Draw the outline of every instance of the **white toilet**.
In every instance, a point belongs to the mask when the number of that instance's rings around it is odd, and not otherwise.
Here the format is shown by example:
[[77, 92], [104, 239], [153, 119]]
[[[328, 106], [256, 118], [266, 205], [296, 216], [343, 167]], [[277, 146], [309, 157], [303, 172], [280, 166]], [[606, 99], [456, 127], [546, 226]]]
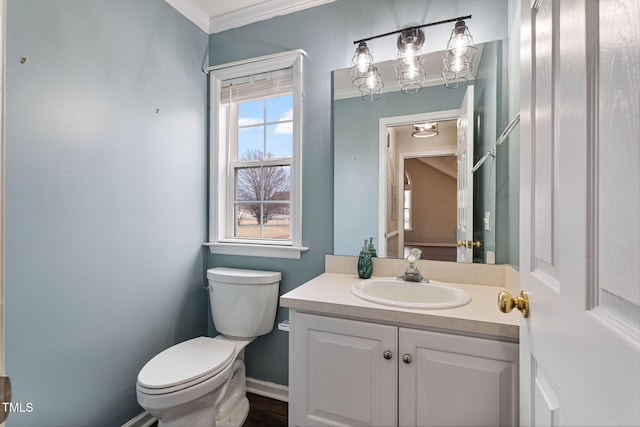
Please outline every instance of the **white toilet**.
[[214, 338], [200, 337], [177, 344], [155, 356], [143, 367], [138, 375], [136, 389], [137, 399], [140, 405], [159, 420], [159, 426], [212, 426], [237, 427], [243, 424], [250, 409], [246, 394], [246, 383], [244, 359], [244, 349], [255, 337], [269, 333], [274, 326], [281, 273], [277, 272], [247, 270], [226, 268], [214, 268], [207, 271], [208, 287], [214, 325], [220, 334]]

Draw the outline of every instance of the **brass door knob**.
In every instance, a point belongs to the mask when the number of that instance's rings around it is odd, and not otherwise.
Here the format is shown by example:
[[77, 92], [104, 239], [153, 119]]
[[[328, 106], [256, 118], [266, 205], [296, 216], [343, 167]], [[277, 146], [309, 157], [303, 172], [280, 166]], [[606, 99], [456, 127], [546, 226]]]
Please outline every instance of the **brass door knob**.
[[460, 247], [466, 247], [467, 249], [478, 248], [482, 245], [480, 241], [470, 241], [466, 240], [462, 241], [460, 240], [458, 241], [457, 242], [457, 246]]
[[519, 297], [515, 298], [508, 292], [503, 291], [498, 294], [498, 305], [501, 312], [506, 313], [512, 312], [513, 308], [517, 308], [521, 313], [524, 318], [528, 318], [529, 314], [529, 308], [528, 293], [525, 291], [520, 291]]
[[392, 357], [392, 352], [390, 350], [386, 350], [385, 352], [384, 350], [383, 356], [386, 360], [390, 360]]

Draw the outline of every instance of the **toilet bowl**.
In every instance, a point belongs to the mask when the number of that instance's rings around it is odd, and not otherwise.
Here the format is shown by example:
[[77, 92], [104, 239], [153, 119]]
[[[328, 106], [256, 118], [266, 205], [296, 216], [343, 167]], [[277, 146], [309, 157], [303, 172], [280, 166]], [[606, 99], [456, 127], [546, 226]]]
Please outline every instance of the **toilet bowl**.
[[256, 337], [270, 332], [274, 326], [277, 303], [280, 273], [237, 269], [215, 268], [207, 271], [211, 311], [214, 323], [220, 334], [215, 338], [199, 337], [175, 345], [153, 357], [139, 372], [136, 387], [137, 400], [141, 406], [158, 419], [160, 427], [187, 426], [207, 426], [240, 427], [244, 422], [250, 408], [246, 395], [246, 380], [244, 360], [244, 349]]

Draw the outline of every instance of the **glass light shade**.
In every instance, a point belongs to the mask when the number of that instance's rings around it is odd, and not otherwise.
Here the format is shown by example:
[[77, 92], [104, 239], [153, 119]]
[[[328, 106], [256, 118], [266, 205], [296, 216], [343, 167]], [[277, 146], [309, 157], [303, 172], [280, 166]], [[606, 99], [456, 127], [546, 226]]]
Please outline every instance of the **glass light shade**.
[[352, 65], [349, 70], [349, 74], [353, 85], [359, 88], [362, 79], [368, 77], [369, 68], [373, 63], [373, 58], [368, 47], [365, 42], [360, 42], [356, 48], [352, 60]]
[[381, 91], [384, 86], [376, 66], [371, 64], [365, 76], [360, 79], [360, 85], [358, 86], [362, 96], [362, 99], [366, 101], [375, 101], [381, 99]]
[[422, 88], [426, 78], [423, 66], [423, 61], [421, 47], [425, 41], [424, 34], [421, 29], [410, 29], [402, 32], [397, 41], [398, 53], [394, 64], [396, 75], [400, 85], [401, 89], [404, 93], [413, 94], [419, 92]]
[[419, 138], [433, 137], [439, 135], [438, 127], [438, 123], [426, 123], [422, 124], [413, 124], [412, 137]]
[[452, 31], [451, 36], [447, 44], [447, 49], [443, 55], [443, 59], [444, 67], [442, 75], [445, 80], [445, 86], [452, 88], [456, 88], [461, 84], [467, 84], [473, 70], [472, 63], [477, 49], [476, 48], [469, 30], [464, 21], [461, 20], [456, 22], [454, 29]]

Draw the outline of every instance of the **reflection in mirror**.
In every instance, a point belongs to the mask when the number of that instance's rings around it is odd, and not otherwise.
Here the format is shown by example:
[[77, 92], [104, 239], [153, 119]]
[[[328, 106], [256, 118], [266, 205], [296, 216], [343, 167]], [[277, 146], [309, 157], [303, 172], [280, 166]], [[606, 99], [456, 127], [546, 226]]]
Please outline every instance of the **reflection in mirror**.
[[[363, 102], [358, 91], [352, 86], [346, 69], [334, 71], [334, 194], [335, 202], [334, 253], [341, 255], [356, 255], [363, 238], [373, 236], [378, 238], [379, 253], [384, 256], [402, 257], [413, 247], [419, 247], [425, 259], [473, 262], [503, 262], [500, 245], [496, 243], [496, 234], [509, 232], [509, 221], [499, 222], [500, 200], [496, 198], [497, 182], [503, 182], [496, 158], [490, 157], [474, 174], [470, 172], [474, 164], [492, 148], [508, 121], [505, 83], [507, 79], [506, 52], [501, 40], [478, 45], [474, 78], [468, 86], [451, 89], [443, 87], [441, 51], [424, 55], [425, 68], [430, 85], [413, 95], [399, 93], [393, 70], [392, 61], [376, 64], [385, 82], [382, 99], [374, 102]], [[466, 132], [472, 139], [465, 170], [460, 169], [464, 158], [459, 155], [457, 123], [466, 92], [471, 87], [472, 99]], [[438, 124], [438, 136], [424, 138], [411, 137], [414, 125], [425, 125], [426, 121]], [[460, 238], [461, 221], [465, 223], [461, 207], [469, 210], [468, 237]], [[459, 185], [470, 183], [462, 195]], [[464, 194], [470, 194], [470, 201], [466, 204]], [[464, 180], [457, 178], [460, 171]], [[384, 77], [388, 71], [392, 77]]]
[[456, 261], [456, 210], [457, 188], [456, 127], [455, 120], [431, 123], [438, 128], [438, 134], [427, 138], [418, 139], [413, 135], [415, 126], [411, 124], [388, 127], [387, 168], [387, 187], [386, 204], [388, 211], [386, 218], [386, 256], [391, 257], [407, 257], [411, 248], [419, 248], [422, 252], [421, 258], [445, 261]]

